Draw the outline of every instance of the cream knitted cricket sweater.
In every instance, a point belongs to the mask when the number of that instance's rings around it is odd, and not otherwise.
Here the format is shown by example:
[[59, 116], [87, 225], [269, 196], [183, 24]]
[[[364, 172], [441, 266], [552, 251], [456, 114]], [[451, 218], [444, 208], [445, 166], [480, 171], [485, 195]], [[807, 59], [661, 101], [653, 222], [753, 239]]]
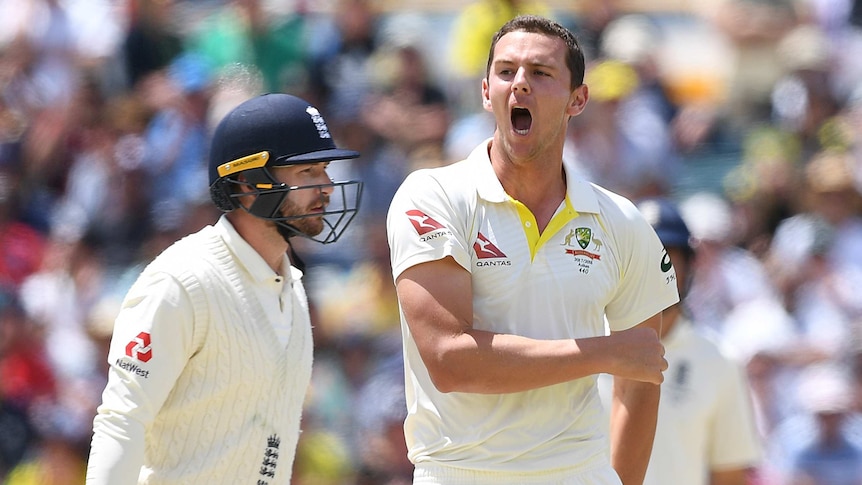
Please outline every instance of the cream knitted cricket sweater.
[[145, 483], [158, 484], [202, 483], [249, 484], [289, 484], [298, 437], [303, 400], [310, 381], [312, 358], [312, 340], [307, 301], [299, 280], [293, 292], [293, 321], [288, 347], [282, 347], [262, 308], [251, 291], [247, 291], [254, 283], [239, 266], [217, 231], [209, 227], [179, 241], [152, 262], [145, 271], [164, 271], [174, 275], [183, 284], [195, 308], [194, 338], [197, 350], [177, 380], [175, 387], [146, 435], [145, 465], [141, 475]]

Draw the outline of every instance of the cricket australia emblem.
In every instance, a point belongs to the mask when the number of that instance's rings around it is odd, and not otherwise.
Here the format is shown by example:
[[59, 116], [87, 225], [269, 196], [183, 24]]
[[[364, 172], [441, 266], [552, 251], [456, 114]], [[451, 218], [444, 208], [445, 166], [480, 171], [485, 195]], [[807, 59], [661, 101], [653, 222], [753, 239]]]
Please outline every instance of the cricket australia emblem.
[[561, 244], [565, 247], [565, 254], [570, 255], [578, 266], [578, 271], [584, 274], [588, 274], [595, 261], [600, 261], [603, 244], [599, 238], [595, 237], [590, 227], [578, 227], [569, 230]]

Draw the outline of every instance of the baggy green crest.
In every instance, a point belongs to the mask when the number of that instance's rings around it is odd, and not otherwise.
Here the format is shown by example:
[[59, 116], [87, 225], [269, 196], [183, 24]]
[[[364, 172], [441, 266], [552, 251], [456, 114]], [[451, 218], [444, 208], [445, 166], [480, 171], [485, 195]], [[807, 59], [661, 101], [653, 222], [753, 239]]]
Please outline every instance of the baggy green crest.
[[575, 230], [576, 239], [579, 245], [582, 249], [586, 249], [591, 241], [591, 229], [587, 227], [580, 227]]

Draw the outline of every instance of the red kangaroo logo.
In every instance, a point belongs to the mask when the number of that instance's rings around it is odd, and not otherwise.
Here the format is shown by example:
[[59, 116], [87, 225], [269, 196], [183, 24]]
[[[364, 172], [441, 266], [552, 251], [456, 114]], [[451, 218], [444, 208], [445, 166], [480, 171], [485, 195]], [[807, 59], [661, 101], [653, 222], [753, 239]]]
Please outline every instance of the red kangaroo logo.
[[426, 233], [440, 229], [444, 229], [444, 226], [429, 216], [422, 212], [414, 209], [406, 211], [406, 214], [420, 236]]
[[479, 259], [496, 258], [506, 258], [507, 256], [489, 240], [482, 233], [478, 233], [477, 239], [473, 246], [474, 251]]

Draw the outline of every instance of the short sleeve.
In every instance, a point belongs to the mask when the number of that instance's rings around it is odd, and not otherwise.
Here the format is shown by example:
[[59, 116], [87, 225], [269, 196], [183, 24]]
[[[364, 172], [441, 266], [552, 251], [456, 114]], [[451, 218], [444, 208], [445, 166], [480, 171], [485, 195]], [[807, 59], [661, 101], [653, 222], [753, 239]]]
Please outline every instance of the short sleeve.
[[617, 229], [615, 239], [619, 248], [619, 256], [621, 277], [618, 290], [605, 310], [610, 328], [615, 331], [622, 330], [635, 326], [679, 301], [676, 274], [669, 256], [654, 230], [633, 204], [626, 199], [619, 203], [623, 211], [623, 218]]
[[469, 241], [473, 223], [471, 215], [474, 211], [465, 200], [461, 193], [452, 193], [453, 187], [442, 182], [431, 174], [431, 170], [420, 170], [409, 175], [393, 197], [387, 216], [387, 236], [390, 249], [393, 277], [397, 278], [404, 270], [421, 263], [438, 260], [451, 256], [460, 265], [469, 271], [470, 267]]

